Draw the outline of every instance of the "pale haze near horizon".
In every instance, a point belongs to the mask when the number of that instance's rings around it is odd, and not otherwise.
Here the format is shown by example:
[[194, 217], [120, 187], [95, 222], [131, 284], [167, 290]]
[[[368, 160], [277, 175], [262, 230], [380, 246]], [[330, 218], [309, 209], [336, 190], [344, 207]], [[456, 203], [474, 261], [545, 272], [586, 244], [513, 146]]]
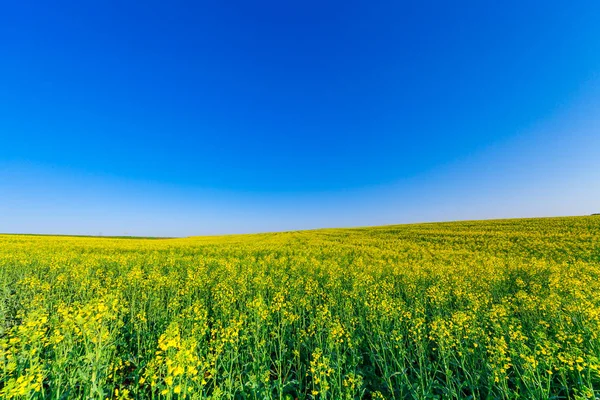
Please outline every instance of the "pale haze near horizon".
[[77, 235], [121, 235], [173, 237], [296, 230], [333, 227], [369, 226], [423, 222], [508, 218], [588, 215], [600, 212], [600, 114], [598, 97], [582, 96], [578, 101], [508, 140], [490, 146], [471, 156], [392, 184], [301, 195], [293, 194], [268, 195], [231, 193], [226, 191], [183, 188], [173, 185], [86, 174], [75, 171], [44, 168], [34, 164], [3, 164], [0, 168], [0, 232], [7, 233], [72, 234]]

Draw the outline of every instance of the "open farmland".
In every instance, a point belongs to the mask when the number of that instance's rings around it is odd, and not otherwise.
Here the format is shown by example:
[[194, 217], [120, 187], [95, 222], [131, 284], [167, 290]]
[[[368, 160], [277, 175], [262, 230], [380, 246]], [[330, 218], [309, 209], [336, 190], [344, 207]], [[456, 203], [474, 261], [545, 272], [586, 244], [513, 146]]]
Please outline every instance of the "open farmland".
[[178, 239], [146, 239], [0, 235], [0, 397], [8, 399], [133, 398], [289, 399], [520, 398], [594, 398], [600, 395], [600, 216], [444, 223]]

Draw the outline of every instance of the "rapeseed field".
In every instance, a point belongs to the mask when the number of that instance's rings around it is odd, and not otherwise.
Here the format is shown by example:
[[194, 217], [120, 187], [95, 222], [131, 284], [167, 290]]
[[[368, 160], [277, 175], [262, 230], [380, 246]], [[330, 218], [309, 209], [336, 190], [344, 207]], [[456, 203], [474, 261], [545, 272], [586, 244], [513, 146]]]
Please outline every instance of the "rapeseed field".
[[178, 239], [146, 239], [0, 235], [0, 399], [332, 399], [551, 399], [600, 398], [600, 216], [444, 223]]

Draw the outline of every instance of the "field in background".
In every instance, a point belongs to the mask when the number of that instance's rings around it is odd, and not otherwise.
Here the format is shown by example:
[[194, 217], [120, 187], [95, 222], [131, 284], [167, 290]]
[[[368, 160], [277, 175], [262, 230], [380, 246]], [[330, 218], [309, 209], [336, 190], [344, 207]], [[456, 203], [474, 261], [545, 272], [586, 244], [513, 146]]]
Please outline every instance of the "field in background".
[[339, 229], [237, 236], [152, 240], [0, 235], [0, 398], [166, 398], [307, 399], [500, 398], [592, 398], [600, 395], [600, 216], [407, 225], [357, 229]]

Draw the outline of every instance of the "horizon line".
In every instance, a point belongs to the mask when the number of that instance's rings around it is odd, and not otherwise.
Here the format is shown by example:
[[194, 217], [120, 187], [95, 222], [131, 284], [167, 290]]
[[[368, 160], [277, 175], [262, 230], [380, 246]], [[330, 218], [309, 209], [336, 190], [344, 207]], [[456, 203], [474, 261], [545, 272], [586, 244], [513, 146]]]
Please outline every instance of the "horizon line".
[[593, 217], [600, 217], [600, 213], [590, 213], [592, 214], [576, 215], [544, 216], [524, 217], [489, 218], [479, 219], [467, 219], [432, 221], [427, 221], [400, 223], [395, 223], [380, 225], [362, 225], [338, 227], [324, 227], [294, 230], [272, 231], [263, 231], [248, 233], [238, 233], [203, 235], [173, 236], [146, 236], [124, 235], [96, 235], [48, 233], [20, 233], [0, 232], [0, 236], [34, 236], [86, 238], [123, 239], [165, 240], [172, 239], [202, 238], [215, 237], [242, 236], [247, 236], [267, 234], [291, 233], [321, 231], [326, 230], [347, 230], [389, 227], [415, 225], [438, 224], [446, 224], [470, 222], [483, 222], [500, 221], [521, 220], [544, 219], [574, 218]]

